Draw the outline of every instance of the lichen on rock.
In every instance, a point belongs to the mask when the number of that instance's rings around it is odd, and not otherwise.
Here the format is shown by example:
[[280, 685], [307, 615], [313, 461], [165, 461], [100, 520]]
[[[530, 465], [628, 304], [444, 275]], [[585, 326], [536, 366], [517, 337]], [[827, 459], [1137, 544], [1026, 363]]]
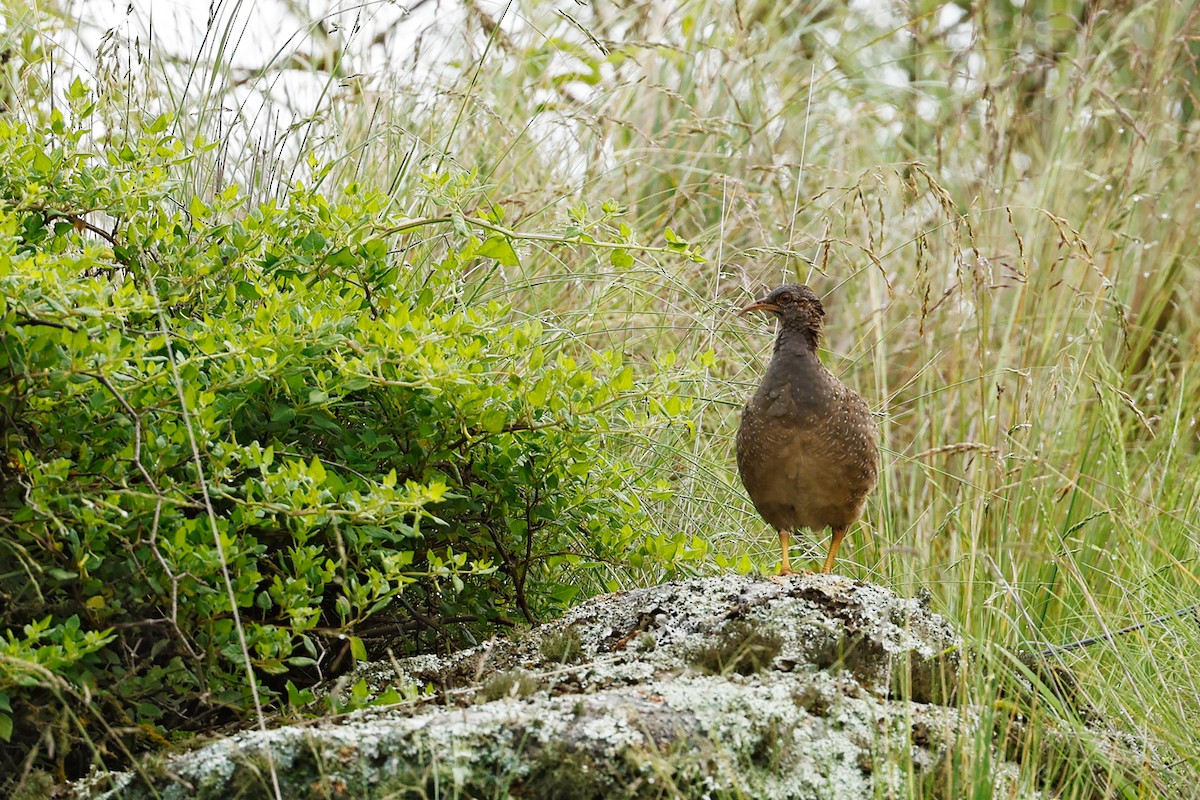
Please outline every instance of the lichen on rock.
[[781, 580], [734, 576], [694, 579], [594, 598], [551, 624], [446, 657], [425, 656], [360, 666], [352, 680], [367, 676], [371, 689], [437, 687], [423, 699], [356, 712], [339, 721], [241, 733], [172, 759], [151, 779], [126, 775], [94, 781], [93, 798], [270, 796], [272, 767], [287, 797], [419, 797], [607, 798], [722, 797], [854, 799], [905, 794], [914, 770], [936, 770], [956, 736], [991, 736], [984, 723], [949, 703], [960, 670], [960, 640], [950, 625], [919, 599], [902, 598], [887, 589], [830, 575], [804, 575]]

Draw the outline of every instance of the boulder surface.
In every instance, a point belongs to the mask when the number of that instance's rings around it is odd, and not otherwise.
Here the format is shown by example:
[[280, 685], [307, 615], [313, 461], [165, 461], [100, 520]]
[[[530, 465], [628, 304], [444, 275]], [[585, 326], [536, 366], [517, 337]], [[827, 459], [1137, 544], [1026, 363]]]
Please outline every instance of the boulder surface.
[[[138, 771], [94, 776], [77, 796], [95, 798], [200, 798], [273, 797], [275, 780], [284, 798], [619, 798], [720, 797], [854, 799], [911, 795], [914, 786], [935, 787], [943, 758], [957, 737], [992, 737], [979, 718], [952, 701], [961, 666], [958, 634], [921, 599], [902, 598], [890, 590], [832, 575], [811, 574], [772, 579], [731, 575], [686, 580], [590, 599], [556, 621], [446, 657], [426, 656], [360, 665], [349, 684], [364, 680], [376, 696], [395, 687], [407, 700], [321, 721], [239, 733]], [[998, 796], [1010, 796], [1016, 769], [997, 752], [993, 776]]]

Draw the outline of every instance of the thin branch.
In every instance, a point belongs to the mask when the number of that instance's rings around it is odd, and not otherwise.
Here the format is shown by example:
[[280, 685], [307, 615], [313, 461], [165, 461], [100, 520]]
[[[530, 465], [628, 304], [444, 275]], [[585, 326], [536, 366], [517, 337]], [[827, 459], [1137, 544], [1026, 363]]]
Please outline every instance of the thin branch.
[[1078, 649], [1082, 649], [1103, 641], [1111, 641], [1120, 636], [1140, 630], [1150, 626], [1161, 624], [1200, 611], [1200, 602], [1147, 621], [1131, 625], [1124, 628], [1062, 645], [1057, 645], [1038, 651], [1037, 655], [1043, 658], [1048, 658]]

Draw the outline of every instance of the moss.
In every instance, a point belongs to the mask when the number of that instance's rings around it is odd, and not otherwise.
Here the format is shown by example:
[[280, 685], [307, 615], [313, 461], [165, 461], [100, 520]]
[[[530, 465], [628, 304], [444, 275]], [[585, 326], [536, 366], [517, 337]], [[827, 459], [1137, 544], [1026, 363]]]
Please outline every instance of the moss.
[[539, 800], [658, 800], [675, 797], [708, 797], [719, 800], [727, 795], [715, 790], [706, 766], [694, 764], [697, 743], [680, 740], [661, 749], [651, 744], [648, 749], [627, 749], [614, 757], [605, 758], [587, 750], [563, 745], [548, 747], [539, 754], [528, 776], [511, 796]]
[[540, 649], [542, 657], [548, 661], [566, 664], [576, 662], [582, 655], [583, 650], [581, 634], [573, 627], [567, 627], [544, 636], [541, 642]]
[[[265, 751], [240, 753], [232, 759], [236, 765], [234, 772], [226, 781], [219, 781], [220, 787], [207, 797], [224, 797], [232, 799], [267, 797], [273, 795], [273, 785], [271, 777], [272, 767], [279, 774], [279, 765], [268, 760]], [[298, 778], [296, 765], [292, 764], [287, 771], [287, 778]]]
[[761, 626], [748, 621], [736, 621], [728, 624], [712, 643], [699, 648], [692, 655], [692, 663], [707, 673], [723, 675], [736, 672], [745, 676], [768, 669], [782, 648], [782, 639], [775, 631], [763, 631]]
[[537, 691], [540, 687], [540, 683], [537, 677], [521, 669], [495, 673], [484, 682], [476, 695], [481, 702], [488, 702], [508, 697], [527, 697]]
[[375, 773], [369, 785], [364, 785], [353, 798], [386, 798], [394, 800], [424, 799], [431, 800], [472, 800], [479, 797], [500, 800], [521, 796], [510, 793], [510, 788], [519, 766], [518, 761], [505, 755], [506, 739], [497, 739], [495, 751], [489, 752], [471, 747], [452, 752], [425, 744], [405, 753], [401, 759], [385, 760], [395, 771], [389, 774]]
[[[51, 796], [51, 791], [57, 782], [52, 774], [46, 771], [34, 769], [11, 795], [11, 800], [38, 800]], [[5, 783], [0, 783], [0, 790], [5, 790]]]
[[539, 756], [522, 788], [521, 796], [533, 798], [554, 798], [561, 800], [626, 800], [637, 795], [629, 795], [627, 781], [620, 780], [607, 769], [600, 769], [593, 756], [564, 747], [549, 748]]

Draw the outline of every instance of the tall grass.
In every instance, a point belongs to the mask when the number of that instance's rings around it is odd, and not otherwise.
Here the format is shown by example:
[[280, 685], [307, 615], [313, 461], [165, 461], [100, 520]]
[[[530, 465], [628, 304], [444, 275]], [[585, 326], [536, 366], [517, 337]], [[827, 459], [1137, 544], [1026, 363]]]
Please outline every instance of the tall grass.
[[[308, 155], [335, 162], [323, 185], [330, 193], [352, 180], [390, 192], [397, 208], [416, 216], [432, 211], [415, 198], [422, 172], [477, 171], [478, 203], [504, 205], [514, 228], [554, 228], [568, 206], [617, 199], [640, 236], [660, 240], [666, 228], [702, 247], [709, 261], [685, 265], [642, 255], [631, 268], [615, 268], [602, 253], [526, 242], [519, 267], [463, 274], [464, 292], [546, 318], [597, 347], [620, 343], [646, 369], [661, 368], [668, 353], [696, 403], [693, 429], [632, 431], [628, 443], [676, 492], [657, 506], [657, 524], [710, 542], [713, 568], [773, 569], [776, 539], [749, 506], [733, 468], [732, 439], [740, 407], [770, 354], [771, 329], [730, 313], [760, 288], [788, 279], [808, 282], [827, 299], [826, 363], [871, 401], [885, 447], [883, 478], [863, 521], [842, 550], [841, 572], [911, 593], [926, 588], [975, 648], [1004, 664], [1003, 653], [1037, 650], [1123, 627], [1194, 603], [1198, 595], [1197, 441], [1200, 389], [1196, 327], [1200, 280], [1200, 118], [1197, 114], [1199, 12], [1190, 2], [1022, 4], [805, 4], [689, 2], [582, 6], [531, 2], [510, 5], [473, 3], [455, 9], [454, 37], [424, 39], [385, 5], [295, 23], [299, 36], [248, 75], [231, 68], [221, 46], [246, 31], [228, 5], [193, 60], [134, 43], [127, 27], [110, 40], [120, 57], [96, 68], [100, 88], [178, 112], [180, 127], [228, 143], [196, 161], [194, 191], [203, 195], [238, 182], [253, 199], [279, 197], [290, 180], [306, 179]], [[1200, 626], [1186, 617], [1061, 656], [1089, 705], [1172, 768], [1163, 779], [1180, 794], [1200, 782], [1195, 720], [1200, 719]], [[279, 103], [278, 86], [296, 77], [297, 55], [319, 46], [337, 62], [310, 60], [297, 104]], [[983, 675], [967, 694], [985, 705], [1004, 693], [1006, 679]], [[814, 563], [826, 543], [820, 534], [800, 541]], [[651, 576], [619, 573], [613, 585], [632, 585]], [[439, 68], [422, 70], [416, 42]], [[435, 264], [412, 263], [414, 282]]]

